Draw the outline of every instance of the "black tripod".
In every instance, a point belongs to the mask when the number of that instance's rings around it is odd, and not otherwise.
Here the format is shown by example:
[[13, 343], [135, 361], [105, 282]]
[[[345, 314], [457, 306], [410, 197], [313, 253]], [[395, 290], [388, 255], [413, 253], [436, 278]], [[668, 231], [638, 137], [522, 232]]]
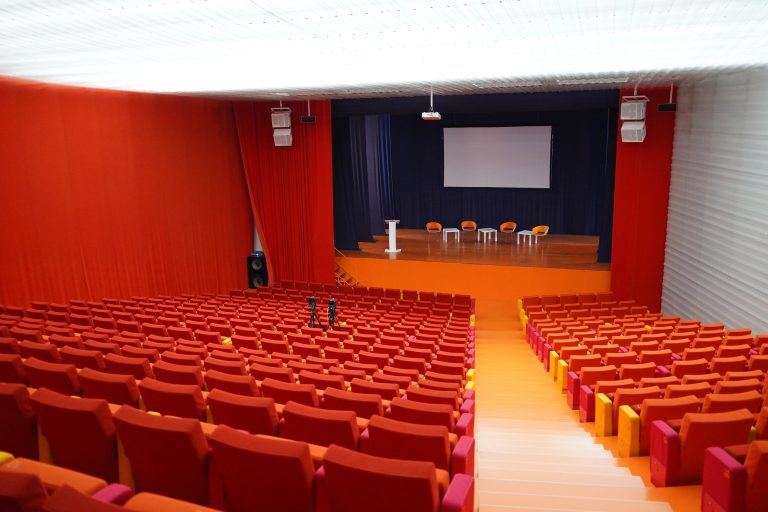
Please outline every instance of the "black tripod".
[[316, 299], [313, 295], [308, 298], [308, 309], [310, 313], [310, 317], [308, 327], [313, 328], [315, 327], [315, 321], [317, 324], [321, 329], [325, 330], [325, 329], [316, 311], [317, 306]]
[[336, 328], [341, 329], [341, 328], [337, 320], [336, 305], [336, 301], [334, 298], [330, 298], [328, 308], [328, 325], [330, 330]]

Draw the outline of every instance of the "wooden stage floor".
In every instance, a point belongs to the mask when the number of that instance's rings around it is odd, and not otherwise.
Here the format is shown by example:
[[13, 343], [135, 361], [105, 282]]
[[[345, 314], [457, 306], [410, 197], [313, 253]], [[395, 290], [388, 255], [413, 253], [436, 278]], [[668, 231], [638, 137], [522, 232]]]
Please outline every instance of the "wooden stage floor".
[[454, 241], [454, 235], [449, 235], [448, 242], [443, 242], [441, 235], [427, 235], [426, 230], [406, 229], [397, 229], [397, 246], [403, 251], [395, 254], [384, 253], [384, 249], [388, 246], [388, 236], [374, 236], [374, 242], [360, 242], [360, 251], [339, 251], [345, 256], [351, 258], [369, 258], [399, 260], [408, 260], [492, 265], [592, 270], [609, 270], [610, 264], [597, 262], [597, 256], [599, 237], [595, 236], [553, 234], [540, 238], [538, 244], [516, 244], [517, 237], [499, 233], [498, 242], [490, 240], [486, 243], [476, 240], [475, 236], [463, 234], [461, 242]]

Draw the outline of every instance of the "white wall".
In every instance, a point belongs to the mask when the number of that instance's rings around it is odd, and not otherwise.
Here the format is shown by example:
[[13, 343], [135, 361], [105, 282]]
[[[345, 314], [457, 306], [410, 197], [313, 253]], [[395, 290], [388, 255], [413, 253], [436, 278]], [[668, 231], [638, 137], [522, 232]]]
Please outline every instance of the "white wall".
[[708, 323], [725, 322], [728, 327], [751, 327], [754, 332], [768, 332], [768, 69], [762, 69], [722, 76], [682, 87], [679, 92], [674, 144], [662, 303], [664, 314], [676, 314], [686, 318], [699, 318]]

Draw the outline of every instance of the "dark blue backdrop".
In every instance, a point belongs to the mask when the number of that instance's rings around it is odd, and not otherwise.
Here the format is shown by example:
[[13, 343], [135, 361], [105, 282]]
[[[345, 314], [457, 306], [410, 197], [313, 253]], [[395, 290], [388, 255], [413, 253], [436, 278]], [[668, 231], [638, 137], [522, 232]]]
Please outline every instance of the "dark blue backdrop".
[[[365, 116], [378, 115], [389, 120], [392, 194], [395, 218], [400, 218], [402, 228], [424, 228], [426, 221], [435, 220], [446, 226], [456, 226], [464, 219], [476, 220], [480, 226], [496, 226], [505, 221], [516, 221], [519, 229], [528, 229], [539, 224], [548, 224], [552, 233], [599, 235], [600, 239], [599, 261], [610, 261], [615, 159], [619, 92], [613, 90], [503, 95], [448, 96], [435, 98], [435, 108], [442, 113], [442, 122], [425, 122], [418, 115], [429, 105], [427, 97], [332, 101], [333, 141], [335, 243], [338, 248], [358, 249], [357, 241], [369, 241], [379, 231], [372, 214], [382, 209], [369, 189], [368, 180], [383, 181], [371, 174], [366, 158], [382, 158], [382, 151], [371, 157], [371, 145], [381, 149], [386, 130], [379, 121], [379, 129], [365, 131]], [[551, 125], [554, 130], [550, 189], [443, 188], [443, 127], [466, 126], [519, 126], [524, 125]]]

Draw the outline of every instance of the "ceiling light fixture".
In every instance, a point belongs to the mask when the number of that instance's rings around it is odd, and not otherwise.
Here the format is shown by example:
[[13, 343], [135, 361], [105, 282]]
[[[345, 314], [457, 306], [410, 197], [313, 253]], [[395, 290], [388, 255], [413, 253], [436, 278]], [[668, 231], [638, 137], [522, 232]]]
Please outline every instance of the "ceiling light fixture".
[[558, 79], [557, 83], [561, 85], [580, 85], [603, 84], [624, 83], [628, 82], [629, 78], [627, 77], [599, 77], [597, 78], [566, 79]]
[[433, 105], [433, 88], [434, 87], [430, 86], [430, 107], [428, 112], [422, 112], [421, 116], [423, 120], [432, 121], [437, 121], [442, 119], [440, 113], [435, 111]]

